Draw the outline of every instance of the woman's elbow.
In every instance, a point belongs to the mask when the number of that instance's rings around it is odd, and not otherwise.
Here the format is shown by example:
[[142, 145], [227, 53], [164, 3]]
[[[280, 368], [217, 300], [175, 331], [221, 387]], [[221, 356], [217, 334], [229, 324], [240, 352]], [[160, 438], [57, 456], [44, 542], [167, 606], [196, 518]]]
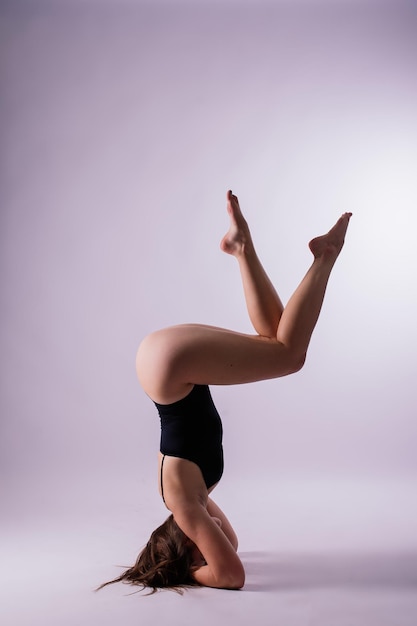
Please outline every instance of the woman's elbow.
[[229, 588], [234, 590], [238, 590], [243, 588], [245, 583], [245, 576], [244, 574], [238, 578], [235, 579], [233, 583]]
[[226, 589], [236, 590], [240, 589], [244, 586], [245, 582], [245, 572], [243, 567], [239, 568], [232, 572], [230, 572], [225, 576], [221, 586]]

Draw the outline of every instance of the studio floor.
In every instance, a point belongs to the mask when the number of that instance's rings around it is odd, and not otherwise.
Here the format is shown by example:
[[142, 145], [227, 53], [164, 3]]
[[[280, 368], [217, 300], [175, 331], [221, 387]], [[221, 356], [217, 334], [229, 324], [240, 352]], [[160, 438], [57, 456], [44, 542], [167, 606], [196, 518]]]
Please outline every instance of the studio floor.
[[[417, 622], [417, 550], [413, 534], [417, 515], [411, 498], [413, 485], [364, 484], [353, 486], [324, 483], [300, 483], [295, 490], [295, 481], [280, 486], [281, 516], [261, 491], [252, 500], [252, 509], [242, 516], [228, 486], [220, 494], [220, 501], [229, 500], [235, 517], [240, 515], [241, 555], [247, 574], [245, 587], [240, 592], [199, 588], [188, 590], [182, 595], [165, 591], [146, 597], [123, 585], [114, 585], [94, 594], [94, 587], [118, 573], [117, 565], [129, 565], [140, 546], [135, 545], [137, 534], [142, 540], [147, 529], [162, 512], [151, 494], [140, 509], [122, 497], [112, 511], [104, 510], [82, 515], [69, 512], [54, 516], [45, 509], [42, 515], [12, 523], [12, 515], [4, 527], [2, 552], [1, 613], [3, 626], [120, 626], [166, 624], [182, 626], [192, 625], [321, 626], [414, 626]], [[84, 514], [89, 511], [85, 503]]]

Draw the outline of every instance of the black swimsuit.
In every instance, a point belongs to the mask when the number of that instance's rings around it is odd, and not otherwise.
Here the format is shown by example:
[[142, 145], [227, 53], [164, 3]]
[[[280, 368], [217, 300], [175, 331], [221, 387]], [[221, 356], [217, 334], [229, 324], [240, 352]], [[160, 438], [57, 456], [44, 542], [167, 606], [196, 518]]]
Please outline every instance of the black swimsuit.
[[162, 468], [165, 455], [187, 459], [197, 464], [201, 471], [207, 488], [211, 487], [219, 481], [223, 472], [222, 424], [221, 419], [213, 402], [208, 385], [195, 385], [190, 393], [179, 401], [166, 405], [162, 405], [155, 402], [161, 421], [161, 429], [160, 450], [163, 455], [161, 470], [161, 489], [163, 498], [162, 479]]

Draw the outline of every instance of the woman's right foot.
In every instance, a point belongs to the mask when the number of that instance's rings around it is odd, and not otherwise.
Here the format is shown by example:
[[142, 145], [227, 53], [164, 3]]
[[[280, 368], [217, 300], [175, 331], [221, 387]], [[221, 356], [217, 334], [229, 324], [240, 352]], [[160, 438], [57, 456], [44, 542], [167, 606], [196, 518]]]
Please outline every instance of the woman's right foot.
[[352, 213], [344, 213], [339, 219], [332, 229], [327, 234], [315, 238], [310, 241], [309, 247], [315, 258], [332, 259], [336, 259], [343, 246], [345, 236], [349, 222]]
[[227, 193], [227, 208], [230, 218], [230, 226], [228, 231], [221, 241], [220, 248], [225, 252], [234, 256], [238, 256], [243, 253], [245, 249], [248, 245], [252, 245], [251, 237], [248, 225], [241, 212], [237, 196], [233, 195], [231, 189]]

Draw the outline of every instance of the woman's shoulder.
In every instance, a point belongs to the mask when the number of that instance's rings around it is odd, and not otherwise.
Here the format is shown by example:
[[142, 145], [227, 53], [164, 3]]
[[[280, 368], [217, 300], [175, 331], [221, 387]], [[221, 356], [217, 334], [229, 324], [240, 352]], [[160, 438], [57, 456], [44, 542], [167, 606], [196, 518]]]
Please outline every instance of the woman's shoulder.
[[174, 520], [182, 531], [196, 546], [204, 561], [193, 573], [195, 580], [200, 584], [211, 587], [237, 589], [244, 585], [245, 577], [244, 568], [234, 546], [227, 535], [221, 528], [220, 520], [212, 517], [209, 513], [206, 506], [193, 501], [186, 501], [174, 508], [173, 513]]

